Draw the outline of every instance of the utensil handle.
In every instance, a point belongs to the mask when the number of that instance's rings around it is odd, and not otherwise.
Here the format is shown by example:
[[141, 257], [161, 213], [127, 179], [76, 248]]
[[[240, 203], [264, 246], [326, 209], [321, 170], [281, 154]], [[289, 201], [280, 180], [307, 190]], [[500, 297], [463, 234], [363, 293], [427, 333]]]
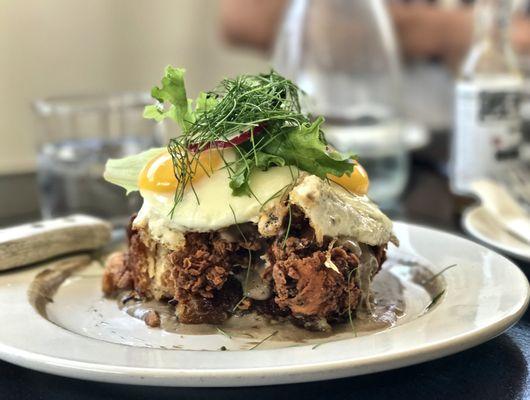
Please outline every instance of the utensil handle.
[[479, 197], [485, 207], [491, 211], [501, 216], [520, 217], [528, 217], [527, 213], [524, 210], [504, 187], [492, 180], [483, 179], [472, 182], [471, 187], [472, 191]]
[[103, 246], [109, 242], [111, 237], [111, 225], [105, 221], [94, 217], [83, 215], [73, 215], [67, 217], [25, 224], [0, 230], [0, 271], [24, 266], [38, 262], [57, 256], [84, 250], [93, 250]]
[[480, 199], [484, 208], [489, 211], [491, 215], [495, 218], [500, 225], [518, 238], [526, 243], [530, 243], [530, 217], [505, 188], [491, 180], [482, 179], [472, 182], [471, 187], [473, 191]]

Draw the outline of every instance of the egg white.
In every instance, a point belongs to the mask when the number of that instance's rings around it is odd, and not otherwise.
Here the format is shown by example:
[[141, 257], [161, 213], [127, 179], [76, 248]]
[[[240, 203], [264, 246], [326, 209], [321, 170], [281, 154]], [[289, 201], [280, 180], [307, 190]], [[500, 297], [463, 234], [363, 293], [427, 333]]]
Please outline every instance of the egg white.
[[280, 194], [285, 189], [296, 179], [298, 172], [294, 167], [273, 167], [265, 171], [253, 171], [249, 183], [253, 196], [234, 196], [229, 185], [229, 177], [227, 169], [219, 169], [209, 176], [205, 177], [194, 183], [195, 192], [188, 189], [181, 201], [177, 204], [172, 212], [174, 201], [173, 193], [160, 193], [141, 189], [141, 194], [144, 200], [143, 205], [134, 224], [148, 223], [151, 228], [163, 227], [182, 232], [192, 231], [203, 232], [216, 230], [230, 226], [236, 223], [257, 222], [263, 205], [273, 197]]
[[[221, 167], [209, 176], [204, 176], [194, 183], [194, 190], [188, 189], [179, 203], [175, 206], [173, 193], [162, 193], [141, 189], [140, 193], [145, 201], [133, 224], [147, 228], [151, 237], [173, 250], [183, 246], [185, 242], [184, 232], [205, 232], [218, 230], [237, 224], [249, 222], [257, 223], [264, 210], [273, 207], [280, 199], [282, 194], [287, 195], [287, 200], [301, 209], [308, 219], [310, 224], [315, 231], [317, 241], [321, 243], [324, 236], [335, 238], [346, 237], [361, 243], [380, 245], [393, 240], [392, 223], [368, 197], [356, 195], [333, 183], [329, 183], [313, 175], [302, 173], [294, 167], [273, 167], [265, 171], [253, 171], [248, 182], [253, 195], [234, 196], [229, 185], [230, 181], [228, 170]], [[225, 156], [232, 160], [236, 158], [232, 152], [226, 151]]]
[[313, 175], [309, 175], [302, 178], [289, 194], [290, 203], [297, 206], [303, 211], [314, 231], [317, 242], [322, 243], [324, 236], [335, 238], [348, 238], [363, 243], [375, 246], [384, 244], [393, 239], [392, 222], [367, 196], [353, 194], [333, 182], [330, 184]]

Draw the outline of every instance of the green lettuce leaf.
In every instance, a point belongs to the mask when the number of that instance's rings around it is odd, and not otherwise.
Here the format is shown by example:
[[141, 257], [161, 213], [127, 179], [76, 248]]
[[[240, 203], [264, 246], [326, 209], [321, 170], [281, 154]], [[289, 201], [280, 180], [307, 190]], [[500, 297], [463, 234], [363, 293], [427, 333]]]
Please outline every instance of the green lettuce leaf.
[[354, 164], [350, 161], [355, 157], [351, 154], [342, 154], [329, 148], [323, 137], [320, 127], [323, 122], [323, 118], [318, 118], [315, 122], [303, 124], [298, 127], [282, 127], [271, 139], [267, 139], [269, 143], [256, 152], [252, 151], [252, 147], [248, 143], [241, 145], [248, 151], [237, 162], [230, 178], [230, 185], [233, 195], [237, 196], [244, 195], [251, 195], [248, 183], [253, 170], [257, 168], [264, 170], [274, 166], [280, 166], [291, 165], [325, 179], [329, 175], [340, 176], [353, 173]]
[[[191, 106], [191, 101], [187, 97], [185, 85], [184, 81], [185, 69], [167, 66], [165, 70], [165, 74], [161, 81], [161, 87], [153, 87], [151, 91], [151, 96], [159, 103], [155, 105], [146, 106], [143, 114], [145, 118], [154, 119], [159, 122], [166, 118], [174, 120], [185, 133], [194, 120], [194, 117]], [[170, 106], [166, 109], [166, 103]]]
[[116, 185], [120, 186], [125, 189], [127, 194], [128, 194], [139, 189], [138, 182], [139, 175], [145, 165], [152, 159], [167, 150], [165, 147], [163, 148], [153, 148], [138, 154], [119, 159], [109, 159], [106, 164], [103, 176], [105, 180]]
[[244, 159], [240, 159], [235, 165], [234, 171], [231, 175], [229, 185], [232, 190], [232, 194], [235, 196], [239, 196], [246, 195], [250, 196], [250, 188], [248, 183], [249, 175], [253, 168], [252, 164], [248, 164]]
[[229, 185], [232, 190], [232, 194], [236, 196], [247, 195], [251, 195], [248, 182], [251, 172], [256, 168], [258, 168], [265, 171], [271, 167], [276, 166], [285, 166], [285, 160], [280, 157], [260, 151], [257, 151], [251, 160], [241, 158], [235, 165], [234, 172], [231, 176]]
[[210, 96], [205, 92], [200, 92], [195, 102], [195, 117], [196, 117], [200, 114], [204, 113], [214, 108], [218, 102], [218, 101], [215, 97]]
[[285, 166], [286, 162], [284, 158], [276, 155], [266, 153], [262, 151], [257, 151], [255, 158], [256, 166], [262, 170], [266, 171], [268, 169], [273, 166]]
[[217, 104], [218, 100], [212, 96], [208, 96], [205, 92], [201, 92], [195, 102], [195, 110], [192, 109], [193, 101], [187, 97], [184, 79], [185, 73], [185, 69], [181, 68], [175, 68], [171, 66], [167, 66], [165, 70], [165, 74], [161, 81], [161, 87], [153, 87], [151, 91], [151, 95], [158, 103], [154, 105], [149, 105], [145, 107], [143, 117], [156, 120], [158, 123], [166, 118], [169, 118], [176, 122], [183, 132], [186, 132], [195, 121], [197, 116], [212, 108]]
[[281, 129], [281, 133], [274, 136], [270, 143], [262, 150], [267, 153], [283, 159], [286, 165], [292, 165], [324, 179], [329, 175], [340, 176], [346, 174], [352, 174], [354, 165], [350, 162], [354, 155], [341, 153], [329, 149], [322, 135], [320, 127], [324, 120], [321, 117], [311, 124], [303, 124], [299, 127], [285, 127]]

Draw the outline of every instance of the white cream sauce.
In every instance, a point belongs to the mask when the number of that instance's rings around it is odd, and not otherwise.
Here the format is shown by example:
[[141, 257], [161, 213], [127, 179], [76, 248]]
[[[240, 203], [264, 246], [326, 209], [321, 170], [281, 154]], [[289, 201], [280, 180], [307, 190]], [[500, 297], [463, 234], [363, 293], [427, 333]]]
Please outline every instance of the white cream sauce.
[[378, 207], [365, 196], [361, 196], [350, 193], [334, 183], [329, 184], [314, 175], [304, 176], [289, 194], [289, 202], [300, 207], [308, 218], [319, 242], [322, 243], [324, 236], [335, 238], [344, 238], [353, 239], [359, 242], [375, 246], [385, 244], [393, 238], [391, 220], [380, 211]]

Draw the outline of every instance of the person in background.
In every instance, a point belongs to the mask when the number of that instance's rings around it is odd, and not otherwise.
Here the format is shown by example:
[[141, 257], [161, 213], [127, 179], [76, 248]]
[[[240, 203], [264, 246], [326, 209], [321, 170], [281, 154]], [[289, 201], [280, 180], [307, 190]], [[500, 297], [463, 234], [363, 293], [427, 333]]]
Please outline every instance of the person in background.
[[[432, 130], [445, 130], [451, 125], [452, 111], [452, 81], [471, 42], [473, 29], [472, 1], [448, 0], [427, 1], [423, 0], [388, 0], [389, 13], [394, 23], [395, 30], [405, 64], [404, 85], [407, 89], [404, 94], [405, 109], [406, 117], [418, 120]], [[273, 46], [276, 33], [282, 20], [283, 13], [288, 4], [288, 0], [222, 0], [221, 13], [221, 27], [224, 38], [232, 44], [252, 47], [268, 52]], [[530, 0], [515, 0], [521, 12], [517, 13], [512, 31], [512, 38], [515, 50], [521, 54], [530, 54]], [[425, 93], [435, 93], [426, 99]]]

